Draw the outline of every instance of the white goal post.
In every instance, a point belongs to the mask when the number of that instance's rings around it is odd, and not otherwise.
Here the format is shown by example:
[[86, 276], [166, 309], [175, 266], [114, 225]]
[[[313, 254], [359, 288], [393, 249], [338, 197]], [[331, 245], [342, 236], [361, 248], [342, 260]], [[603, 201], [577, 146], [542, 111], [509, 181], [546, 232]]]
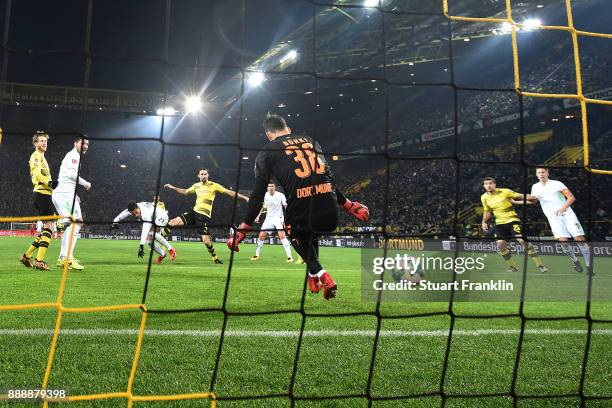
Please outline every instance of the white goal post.
[[9, 230], [30, 230], [32, 222], [12, 222], [11, 221]]

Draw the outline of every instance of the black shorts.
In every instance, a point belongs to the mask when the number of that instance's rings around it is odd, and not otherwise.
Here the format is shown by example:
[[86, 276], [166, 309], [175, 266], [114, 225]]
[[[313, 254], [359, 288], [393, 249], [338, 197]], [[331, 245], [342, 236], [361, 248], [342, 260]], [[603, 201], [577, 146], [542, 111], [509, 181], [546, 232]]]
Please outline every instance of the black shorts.
[[201, 235], [209, 235], [208, 228], [208, 223], [210, 223], [210, 218], [193, 210], [189, 210], [182, 213], [180, 217], [184, 225], [191, 226], [195, 226], [199, 227], [198, 231], [199, 231]]
[[520, 239], [522, 236], [522, 231], [520, 222], [516, 221], [512, 221], [512, 222], [504, 224], [496, 224], [494, 229], [495, 233], [495, 237], [499, 239], [510, 239], [519, 237]]
[[40, 216], [49, 216], [56, 215], [55, 208], [53, 204], [51, 195], [43, 194], [34, 191], [33, 196], [33, 203]]
[[293, 235], [311, 234], [315, 236], [324, 235], [332, 232], [338, 227], [338, 215], [337, 210], [334, 209], [334, 211], [323, 214], [319, 214], [315, 217], [308, 219], [293, 217], [288, 213], [286, 222], [287, 228]]

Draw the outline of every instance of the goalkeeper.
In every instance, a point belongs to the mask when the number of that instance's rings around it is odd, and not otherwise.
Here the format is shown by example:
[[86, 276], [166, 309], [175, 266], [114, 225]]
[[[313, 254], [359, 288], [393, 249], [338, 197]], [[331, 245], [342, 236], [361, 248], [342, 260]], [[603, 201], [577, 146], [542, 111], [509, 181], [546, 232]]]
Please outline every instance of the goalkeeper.
[[281, 116], [268, 114], [263, 124], [266, 135], [269, 141], [258, 154], [255, 165], [255, 186], [248, 203], [248, 208], [244, 220], [227, 242], [229, 248], [238, 252], [238, 245], [244, 238], [261, 209], [268, 184], [273, 176], [280, 183], [287, 196], [286, 226], [292, 245], [307, 264], [309, 289], [313, 293], [318, 293], [322, 287], [324, 299], [330, 299], [336, 296], [337, 286], [329, 274], [321, 265], [318, 258], [318, 237], [323, 234], [330, 233], [336, 229], [338, 222], [337, 206], [341, 205], [346, 211], [362, 221], [366, 221], [369, 217], [368, 207], [356, 202], [352, 202], [344, 197], [335, 184], [332, 174], [319, 145], [308, 136], [293, 136], [289, 127]]

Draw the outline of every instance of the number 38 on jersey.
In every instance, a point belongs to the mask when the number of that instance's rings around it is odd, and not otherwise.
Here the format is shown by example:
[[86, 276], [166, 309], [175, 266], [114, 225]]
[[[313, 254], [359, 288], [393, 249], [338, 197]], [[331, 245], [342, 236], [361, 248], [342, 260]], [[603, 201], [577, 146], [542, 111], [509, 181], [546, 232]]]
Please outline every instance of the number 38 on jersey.
[[299, 146], [295, 145], [287, 147], [285, 150], [286, 155], [293, 156], [293, 160], [298, 163], [298, 167], [294, 171], [297, 177], [302, 178], [309, 177], [313, 171], [317, 174], [325, 174], [325, 165], [319, 156], [315, 153], [314, 146], [310, 143], [304, 143]]

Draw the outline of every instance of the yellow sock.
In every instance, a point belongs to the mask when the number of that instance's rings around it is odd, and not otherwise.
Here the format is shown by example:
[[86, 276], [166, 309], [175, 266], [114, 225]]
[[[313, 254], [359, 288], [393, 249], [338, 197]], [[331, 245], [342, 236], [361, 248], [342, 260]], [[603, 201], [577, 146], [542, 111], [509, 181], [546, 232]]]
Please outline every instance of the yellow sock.
[[39, 248], [39, 244], [41, 239], [41, 234], [39, 234], [35, 239], [31, 245], [30, 245], [25, 253], [25, 256], [29, 258], [31, 258], [33, 253]]
[[161, 232], [161, 234], [165, 239], [168, 236], [171, 231], [171, 228], [167, 226], [163, 228]]
[[206, 247], [211, 256], [212, 256], [213, 260], [217, 258], [217, 256], [213, 246], [212, 243], [210, 244], [205, 244]]
[[539, 267], [543, 266], [543, 263], [540, 257], [538, 252], [533, 246], [530, 242], [527, 246], [528, 251], [528, 255], [532, 258], [535, 264]]
[[508, 266], [518, 269], [513, 259], [512, 259], [510, 251], [507, 249], [503, 250], [498, 251], [508, 265]]
[[41, 236], [38, 251], [36, 256], [36, 260], [39, 261], [44, 261], [45, 256], [48, 248], [50, 244], [51, 240], [52, 233], [50, 229], [46, 228], [45, 228], [41, 234]]

